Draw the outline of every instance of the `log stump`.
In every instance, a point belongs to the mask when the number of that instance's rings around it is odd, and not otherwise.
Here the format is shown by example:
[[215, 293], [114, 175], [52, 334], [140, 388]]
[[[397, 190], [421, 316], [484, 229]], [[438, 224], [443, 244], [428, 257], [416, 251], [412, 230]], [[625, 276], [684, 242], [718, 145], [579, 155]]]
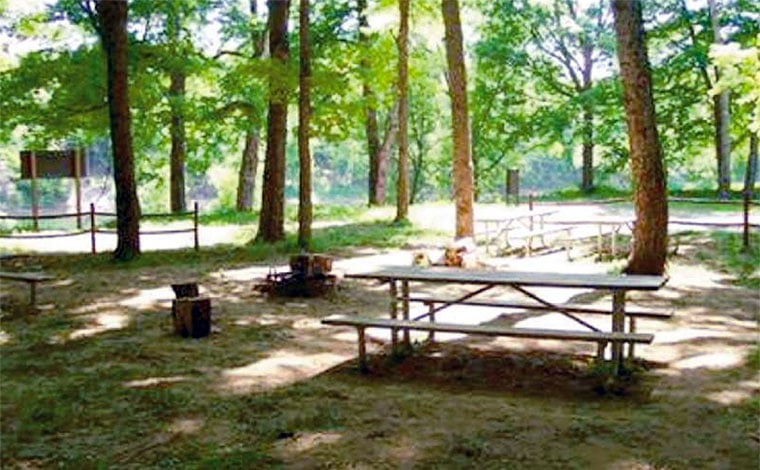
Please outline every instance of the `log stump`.
[[174, 300], [172, 306], [172, 312], [174, 332], [183, 337], [201, 338], [209, 335], [211, 328], [211, 300], [207, 297], [187, 297]]

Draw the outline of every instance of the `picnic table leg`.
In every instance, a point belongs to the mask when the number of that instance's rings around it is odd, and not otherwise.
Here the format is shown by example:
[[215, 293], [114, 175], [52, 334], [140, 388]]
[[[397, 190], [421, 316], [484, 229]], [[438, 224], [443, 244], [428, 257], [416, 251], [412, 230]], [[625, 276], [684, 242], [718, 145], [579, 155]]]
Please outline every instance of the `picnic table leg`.
[[366, 353], [365, 331], [364, 327], [357, 327], [358, 339], [358, 350], [359, 358], [358, 356], [359, 365], [359, 369], [361, 373], [367, 373], [368, 369]]
[[603, 238], [603, 227], [600, 223], [598, 226], [597, 243], [597, 260], [600, 261], [602, 260]]
[[[409, 286], [409, 281], [404, 280], [401, 282], [402, 302], [402, 319], [408, 322], [409, 318], [409, 295], [410, 291]], [[405, 347], [410, 348], [410, 334], [409, 329], [403, 329], [403, 339]]]
[[[636, 321], [635, 317], [631, 316], [629, 318], [629, 332], [631, 333], [635, 333], [636, 331]], [[628, 356], [631, 359], [635, 358], [634, 357], [634, 349], [635, 343], [630, 341], [629, 345]]]
[[36, 285], [37, 283], [31, 280], [30, 285], [30, 304], [33, 308], [36, 304], [36, 297], [37, 299], [36, 290]]
[[[625, 300], [626, 290], [614, 290], [613, 293], [612, 329], [613, 332], [624, 332], [625, 324]], [[612, 343], [612, 358], [616, 372], [617, 374], [622, 366], [623, 358], [623, 343], [616, 341]]]
[[[390, 310], [390, 317], [392, 320], [396, 320], [398, 315], [398, 306], [397, 287], [396, 280], [389, 280]], [[397, 329], [393, 328], [391, 330], [391, 337], [392, 347], [395, 352], [398, 340]]]
[[[431, 301], [428, 305], [429, 311], [429, 315], [428, 313], [430, 323], [435, 323], [435, 311], [436, 313], [435, 304]], [[428, 340], [432, 342], [433, 340], [434, 342], [434, 334], [435, 334], [434, 330], [430, 330], [428, 334]]]

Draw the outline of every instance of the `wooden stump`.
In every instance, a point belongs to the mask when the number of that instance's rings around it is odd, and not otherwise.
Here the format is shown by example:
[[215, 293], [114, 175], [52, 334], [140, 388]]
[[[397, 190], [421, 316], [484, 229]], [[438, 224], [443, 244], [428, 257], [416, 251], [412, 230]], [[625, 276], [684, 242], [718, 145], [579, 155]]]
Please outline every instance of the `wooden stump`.
[[209, 298], [205, 297], [190, 297], [188, 298], [179, 298], [173, 301], [172, 310], [173, 323], [175, 333], [183, 337], [201, 338], [209, 335], [211, 324], [211, 302]]
[[331, 273], [332, 267], [332, 257], [324, 255], [314, 254], [301, 254], [292, 256], [291, 257], [289, 263], [292, 273], [298, 273], [308, 277], [316, 275]]
[[175, 294], [176, 298], [180, 299], [183, 298], [190, 298], [199, 296], [198, 283], [182, 283], [180, 284], [172, 284], [171, 286]]

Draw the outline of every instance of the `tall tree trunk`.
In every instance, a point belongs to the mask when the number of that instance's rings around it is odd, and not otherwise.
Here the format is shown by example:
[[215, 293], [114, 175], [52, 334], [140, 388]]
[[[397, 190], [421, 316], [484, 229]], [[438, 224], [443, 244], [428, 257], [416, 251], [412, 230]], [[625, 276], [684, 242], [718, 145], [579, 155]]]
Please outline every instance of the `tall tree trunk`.
[[[287, 115], [288, 93], [286, 81], [271, 72], [269, 80], [269, 98], [267, 144], [264, 173], [264, 183], [262, 187], [262, 201], [257, 240], [269, 243], [284, 240], [284, 198], [285, 176], [285, 156], [287, 132]], [[288, 61], [289, 49], [287, 30], [290, 0], [269, 0], [269, 41], [270, 55], [278, 68], [284, 69]]]
[[[719, 198], [724, 199], [728, 198], [730, 190], [731, 180], [731, 168], [730, 155], [731, 151], [730, 128], [730, 109], [729, 94], [728, 90], [722, 90], [719, 94], [713, 97], [715, 132], [715, 138], [717, 165], [718, 185], [718, 194]], [[708, 4], [714, 41], [715, 44], [722, 44], [722, 40], [720, 31], [719, 12], [715, 0], [708, 0]], [[716, 83], [720, 78], [717, 66], [715, 69], [715, 79]]]
[[300, 0], [299, 9], [299, 39], [300, 43], [299, 58], [299, 112], [298, 145], [300, 175], [299, 182], [299, 205], [298, 218], [299, 222], [298, 245], [303, 250], [308, 250], [311, 242], [312, 207], [311, 196], [312, 189], [311, 178], [311, 158], [309, 145], [310, 129], [310, 101], [311, 75], [309, 25], [309, 0]]
[[101, 39], [107, 62], [107, 91], [109, 110], [110, 128], [114, 165], [114, 176], [116, 192], [117, 232], [117, 246], [113, 256], [119, 260], [128, 260], [140, 255], [139, 223], [140, 209], [136, 190], [134, 160], [131, 139], [129, 99], [128, 95], [127, 12], [127, 0], [99, 0], [96, 5]]
[[[253, 208], [253, 195], [255, 191], [255, 187], [259, 158], [260, 129], [258, 124], [252, 124], [245, 136], [245, 143], [238, 175], [238, 184], [236, 198], [236, 210], [242, 212], [250, 212]], [[253, 52], [253, 60], [259, 57], [263, 54], [265, 33], [261, 34], [252, 29], [251, 37]], [[249, 11], [252, 19], [257, 18], [257, 0], [249, 0]]]
[[470, 149], [470, 137], [468, 117], [467, 84], [464, 58], [459, 6], [458, 0], [442, 0], [442, 11], [445, 29], [445, 42], [448, 67], [448, 78], [452, 111], [452, 126], [453, 160], [452, 176], [454, 191], [456, 218], [456, 230], [455, 234], [456, 238], [473, 236], [474, 217], [473, 208], [473, 173]]
[[747, 194], [753, 195], [756, 182], [758, 166], [758, 133], [752, 132], [750, 136], [750, 143], [746, 169], [744, 185], [744, 193]]
[[[365, 129], [369, 167], [368, 190], [368, 206], [383, 205], [385, 197], [384, 190], [385, 181], [380, 179], [380, 162], [378, 156], [380, 142], [375, 95], [370, 83], [370, 75], [371, 65], [366, 49], [369, 45], [366, 31], [369, 27], [366, 12], [367, 0], [357, 0], [357, 11], [359, 30], [358, 38], [361, 49], [360, 65], [362, 81], [362, 93], [365, 115]], [[382, 191], [382, 198], [378, 195]]]
[[624, 102], [629, 139], [632, 174], [635, 187], [634, 202], [636, 213], [636, 222], [633, 235], [634, 239], [633, 249], [625, 271], [631, 274], [663, 274], [665, 267], [667, 243], [668, 208], [662, 151], [656, 126], [654, 102], [652, 92], [651, 76], [642, 23], [640, 0], [612, 0]]
[[587, 193], [592, 192], [594, 188], [593, 175], [593, 156], [594, 152], [593, 133], [593, 120], [594, 116], [590, 103], [585, 103], [583, 113], [583, 133], [582, 154], [583, 158], [582, 173], [582, 192]]
[[171, 124], [170, 128], [171, 138], [170, 169], [170, 206], [172, 212], [182, 212], [186, 211], [185, 182], [186, 136], [184, 122], [184, 106], [186, 77], [184, 71], [176, 70], [171, 73], [169, 95], [171, 106]]
[[236, 211], [251, 211], [253, 207], [253, 195], [257, 173], [259, 157], [259, 148], [260, 138], [258, 126], [254, 126], [246, 132], [245, 139], [245, 143], [238, 176], [238, 185], [236, 197]]
[[398, 115], [399, 137], [397, 196], [397, 205], [396, 222], [402, 222], [408, 220], [408, 208], [409, 204], [408, 189], [408, 152], [409, 148], [408, 125], [409, 104], [408, 99], [408, 47], [409, 25], [409, 0], [399, 0], [400, 24], [398, 42], [398, 94], [399, 98]]
[[385, 133], [381, 144], [376, 153], [375, 159], [376, 163], [376, 176], [375, 189], [376, 205], [381, 205], [385, 203], [387, 186], [388, 168], [393, 149], [396, 143], [399, 131], [398, 117], [398, 101], [396, 101], [389, 112], [385, 124]]

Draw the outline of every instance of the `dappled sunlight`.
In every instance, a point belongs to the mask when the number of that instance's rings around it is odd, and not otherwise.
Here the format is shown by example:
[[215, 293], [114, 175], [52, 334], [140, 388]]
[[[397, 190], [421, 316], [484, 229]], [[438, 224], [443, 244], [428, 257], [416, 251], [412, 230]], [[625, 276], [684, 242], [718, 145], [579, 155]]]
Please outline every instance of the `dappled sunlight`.
[[696, 339], [715, 338], [726, 338], [734, 336], [731, 332], [712, 329], [686, 328], [681, 328], [681, 329], [657, 331], [653, 344], [670, 344], [688, 341]]
[[0, 345], [2, 345], [6, 344], [10, 342], [12, 338], [12, 336], [6, 332], [2, 330], [0, 330]]
[[163, 387], [188, 380], [188, 378], [184, 376], [169, 376], [165, 377], [152, 377], [125, 382], [123, 385], [128, 388], [140, 388]]
[[174, 435], [188, 435], [197, 433], [201, 429], [203, 425], [203, 421], [199, 419], [193, 418], [179, 418], [172, 421], [168, 427], [169, 432]]
[[[570, 318], [560, 313], [550, 313], [537, 315], [519, 321], [515, 323], [515, 327], [522, 328], [555, 329], [577, 331], [589, 331], [587, 328]], [[584, 317], [584, 321], [602, 330], [610, 330], [611, 321], [609, 317], [595, 316], [597, 317], [589, 318]]]
[[[119, 301], [119, 305], [131, 308], [143, 310], [157, 308], [155, 306], [170, 307], [172, 299], [176, 298], [170, 286], [151, 289], [143, 289], [137, 290], [137, 294], [125, 299]], [[129, 291], [132, 293], [133, 289]]]
[[309, 451], [321, 445], [329, 445], [337, 443], [343, 438], [342, 434], [334, 432], [313, 432], [309, 433], [300, 433], [292, 438], [280, 441], [277, 446], [277, 451], [286, 459], [292, 454], [297, 454]]
[[246, 393], [256, 390], [265, 390], [287, 385], [310, 378], [351, 358], [352, 356], [344, 354], [322, 353], [308, 354], [295, 350], [281, 350], [273, 352], [268, 358], [240, 367], [227, 369], [222, 372], [218, 387], [219, 391], [231, 393]]
[[129, 321], [129, 317], [126, 313], [112, 311], [98, 313], [88, 317], [86, 325], [78, 329], [73, 331], [68, 335], [68, 339], [73, 340], [89, 337], [108, 331], [122, 329], [128, 325]]
[[[680, 287], [695, 288], [700, 290], [708, 288], [727, 288], [727, 284], [731, 278], [729, 275], [714, 271], [703, 265], [692, 265], [672, 264], [668, 266], [669, 285], [673, 287]], [[670, 289], [664, 289], [654, 295], [663, 296]]]
[[734, 368], [741, 365], [745, 354], [744, 350], [735, 349], [726, 351], [701, 354], [680, 360], [671, 364], [671, 367], [684, 370], [704, 368], [713, 370]]

